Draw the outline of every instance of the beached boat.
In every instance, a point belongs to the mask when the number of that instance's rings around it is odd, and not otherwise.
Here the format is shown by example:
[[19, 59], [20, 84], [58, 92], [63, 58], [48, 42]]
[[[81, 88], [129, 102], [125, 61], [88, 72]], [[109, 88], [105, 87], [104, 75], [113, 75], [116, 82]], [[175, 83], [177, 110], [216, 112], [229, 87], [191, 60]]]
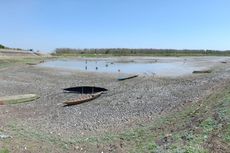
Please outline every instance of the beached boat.
[[104, 91], [103, 92], [107, 91], [107, 89], [99, 87], [93, 86], [76, 86], [78, 87], [73, 87], [62, 89], [66, 92], [78, 93], [85, 94], [90, 94], [100, 92]]
[[35, 100], [39, 98], [39, 96], [35, 94], [25, 94], [21, 95], [16, 95], [8, 96], [0, 97], [0, 105], [11, 104], [15, 104], [27, 102]]
[[121, 81], [134, 78], [139, 76], [137, 75], [132, 75], [134, 76], [130, 76], [121, 78], [116, 79], [119, 81]]
[[198, 71], [194, 71], [192, 72], [196, 74], [199, 73], [211, 73], [213, 71], [209, 70], [202, 70]]
[[63, 103], [68, 106], [71, 105], [75, 105], [89, 101], [93, 100], [94, 99], [95, 99], [100, 96], [103, 92], [99, 92], [92, 94], [82, 95], [82, 96], [75, 99], [68, 100]]

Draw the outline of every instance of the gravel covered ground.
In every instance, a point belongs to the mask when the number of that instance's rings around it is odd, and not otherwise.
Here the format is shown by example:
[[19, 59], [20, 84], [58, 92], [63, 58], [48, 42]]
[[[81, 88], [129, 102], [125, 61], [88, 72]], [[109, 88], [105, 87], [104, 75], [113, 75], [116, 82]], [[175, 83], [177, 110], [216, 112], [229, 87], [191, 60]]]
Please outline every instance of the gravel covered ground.
[[[117, 75], [97, 73], [86, 73], [75, 71], [71, 71], [56, 69], [43, 68], [35, 66], [16, 66], [0, 70], [0, 96], [33, 93], [40, 95], [40, 99], [30, 103], [0, 106], [0, 128], [4, 130], [4, 127], [11, 123], [16, 123], [24, 127], [65, 137], [74, 137], [78, 135], [95, 135], [109, 131], [119, 132], [130, 127], [140, 126], [150, 121], [154, 121], [154, 118], [167, 114], [172, 111], [176, 111], [181, 108], [184, 104], [199, 100], [208, 95], [217, 87], [230, 79], [230, 63], [229, 59], [225, 59], [226, 63], [217, 62], [212, 65], [213, 72], [209, 74], [192, 74], [188, 76], [173, 78], [169, 78], [149, 76], [142, 76], [132, 79], [120, 82], [116, 81]], [[101, 96], [93, 101], [69, 107], [63, 107], [62, 102], [68, 99], [79, 96], [79, 94], [64, 93], [61, 89], [73, 86], [87, 85], [103, 87], [109, 90]]]

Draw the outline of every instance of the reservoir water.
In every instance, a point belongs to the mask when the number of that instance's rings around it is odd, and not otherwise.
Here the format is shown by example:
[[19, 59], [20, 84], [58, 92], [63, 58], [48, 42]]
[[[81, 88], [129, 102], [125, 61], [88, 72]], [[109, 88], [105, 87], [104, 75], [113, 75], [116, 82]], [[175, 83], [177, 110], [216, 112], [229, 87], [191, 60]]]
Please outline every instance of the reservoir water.
[[132, 74], [147, 75], [168, 76], [179, 76], [193, 74], [191, 73], [195, 70], [201, 70], [206, 68], [204, 67], [189, 63], [184, 60], [160, 61], [160, 62], [156, 60], [151, 60], [145, 61], [147, 60], [126, 61], [122, 61], [106, 60], [102, 59], [92, 60], [81, 59], [81, 60], [77, 59], [75, 60], [58, 60], [50, 61], [40, 64], [39, 65], [39, 66], [52, 68], [59, 68], [63, 69], [76, 70], [88, 72], [110, 73], [125, 74]]

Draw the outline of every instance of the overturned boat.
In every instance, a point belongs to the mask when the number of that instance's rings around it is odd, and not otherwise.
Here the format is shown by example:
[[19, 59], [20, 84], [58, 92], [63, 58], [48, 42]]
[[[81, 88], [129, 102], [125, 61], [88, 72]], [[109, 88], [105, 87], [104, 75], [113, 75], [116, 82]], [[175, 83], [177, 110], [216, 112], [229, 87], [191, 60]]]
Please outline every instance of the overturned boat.
[[109, 90], [106, 89], [101, 87], [91, 86], [78, 86], [76, 87], [71, 87], [63, 89], [65, 92], [79, 93], [82, 94], [92, 94], [100, 92], [105, 92]]
[[39, 98], [39, 96], [35, 94], [24, 94], [20, 95], [15, 95], [0, 97], [0, 105], [13, 104], [23, 103], [33, 101]]

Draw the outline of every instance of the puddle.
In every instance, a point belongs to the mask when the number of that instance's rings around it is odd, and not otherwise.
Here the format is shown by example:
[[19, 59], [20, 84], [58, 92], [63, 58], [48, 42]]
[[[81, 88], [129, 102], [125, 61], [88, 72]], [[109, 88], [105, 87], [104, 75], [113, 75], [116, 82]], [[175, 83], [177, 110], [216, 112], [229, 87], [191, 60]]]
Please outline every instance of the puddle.
[[191, 73], [195, 70], [201, 70], [205, 69], [205, 67], [201, 67], [187, 62], [187, 63], [183, 60], [170, 60], [166, 62], [159, 62], [156, 60], [148, 61], [144, 60], [130, 61], [126, 61], [120, 62], [122, 61], [107, 60], [99, 59], [97, 60], [62, 60], [50, 61], [43, 63], [39, 64], [38, 66], [53, 68], [58, 68], [74, 70], [78, 70], [86, 72], [92, 72], [111, 73], [124, 74], [122, 73], [129, 74], [149, 75], [166, 76], [179, 76], [193, 74]]

